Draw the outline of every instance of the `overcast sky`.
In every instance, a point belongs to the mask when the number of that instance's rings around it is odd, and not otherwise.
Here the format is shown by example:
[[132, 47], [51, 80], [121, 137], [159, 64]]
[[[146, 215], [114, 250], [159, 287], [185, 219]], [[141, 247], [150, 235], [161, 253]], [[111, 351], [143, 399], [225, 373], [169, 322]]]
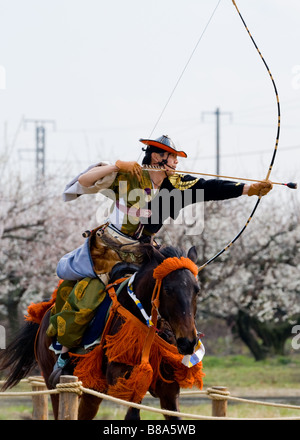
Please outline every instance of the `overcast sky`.
[[[207, 27], [174, 93], [151, 137], [168, 134], [179, 148], [185, 150], [190, 158], [181, 161], [180, 169], [215, 173], [215, 109], [221, 108], [221, 174], [264, 178], [273, 152], [277, 128], [277, 105], [271, 80], [246, 31], [233, 5], [231, 0], [222, 0], [209, 24], [208, 23], [219, 0], [0, 0], [0, 142], [1, 152], [8, 148], [15, 167], [25, 174], [35, 175], [35, 124], [22, 122], [22, 118], [55, 121], [55, 128], [50, 122], [46, 124], [46, 173], [53, 173], [55, 169], [67, 178], [97, 160], [140, 160], [141, 145], [138, 138], [147, 138], [152, 132], [196, 44]], [[282, 117], [280, 141], [272, 175], [273, 180], [298, 180], [300, 159], [300, 0], [238, 0], [237, 4], [274, 77], [280, 98]]]

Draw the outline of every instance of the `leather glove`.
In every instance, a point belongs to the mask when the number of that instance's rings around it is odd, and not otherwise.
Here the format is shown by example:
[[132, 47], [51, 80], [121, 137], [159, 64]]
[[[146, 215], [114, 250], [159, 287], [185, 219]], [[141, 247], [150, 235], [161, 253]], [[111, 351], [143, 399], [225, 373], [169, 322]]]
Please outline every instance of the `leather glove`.
[[142, 167], [135, 161], [125, 161], [117, 160], [115, 164], [119, 170], [119, 171], [127, 173], [131, 173], [132, 175], [137, 177], [140, 182], [142, 175]]
[[273, 187], [272, 183], [269, 181], [265, 181], [263, 182], [258, 182], [250, 185], [248, 192], [248, 196], [252, 196], [254, 195], [259, 196], [263, 196], [267, 194]]

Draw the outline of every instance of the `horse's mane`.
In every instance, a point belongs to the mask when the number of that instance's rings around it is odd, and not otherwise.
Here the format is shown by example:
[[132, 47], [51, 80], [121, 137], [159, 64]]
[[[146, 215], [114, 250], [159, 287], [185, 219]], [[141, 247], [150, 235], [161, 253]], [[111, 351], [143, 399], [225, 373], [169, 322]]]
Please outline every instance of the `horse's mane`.
[[115, 265], [112, 269], [109, 276], [109, 282], [111, 283], [117, 280], [117, 279], [132, 275], [134, 273], [138, 271], [140, 267], [132, 263], [120, 262]]
[[150, 268], [153, 268], [159, 264], [164, 260], [168, 258], [185, 256], [185, 252], [181, 249], [176, 247], [170, 246], [161, 246], [160, 249], [147, 244], [143, 246], [143, 251], [144, 257], [139, 272], [141, 273], [145, 271]]
[[185, 256], [185, 252], [181, 249], [177, 247], [169, 246], [163, 246], [157, 249], [151, 245], [147, 244], [148, 245], [142, 245], [140, 250], [142, 251], [143, 255], [143, 260], [141, 266], [130, 263], [121, 262], [116, 264], [112, 269], [110, 273], [110, 282], [113, 282], [120, 278], [122, 278], [131, 275], [139, 270], [143, 271], [146, 266], [156, 264], [159, 262], [158, 257], [161, 261], [167, 258], [174, 257], [178, 257]]
[[156, 248], [151, 245], [144, 245], [144, 254], [143, 265], [148, 264], [154, 262], [160, 262], [167, 258], [186, 256], [185, 253], [181, 248], [172, 246], [166, 246], [164, 245], [158, 248]]
[[171, 246], [163, 246], [165, 247], [161, 247], [159, 251], [165, 258], [176, 257], [181, 258], [179, 257], [186, 256], [185, 252], [180, 248]]

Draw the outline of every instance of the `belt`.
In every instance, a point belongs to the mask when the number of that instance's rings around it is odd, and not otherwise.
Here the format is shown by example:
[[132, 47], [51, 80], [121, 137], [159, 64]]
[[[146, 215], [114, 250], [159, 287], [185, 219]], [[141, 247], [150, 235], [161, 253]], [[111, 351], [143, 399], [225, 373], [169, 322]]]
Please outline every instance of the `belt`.
[[134, 235], [135, 236], [130, 236], [121, 232], [116, 226], [109, 222], [99, 227], [94, 230], [87, 230], [81, 235], [86, 238], [90, 236], [94, 232], [101, 237], [107, 227], [109, 235], [113, 235], [115, 234], [114, 238], [121, 240], [121, 244], [125, 245], [136, 244], [138, 241], [143, 242], [147, 242], [151, 240], [152, 234], [150, 236], [142, 234], [143, 230], [143, 225], [139, 224], [138, 228]]

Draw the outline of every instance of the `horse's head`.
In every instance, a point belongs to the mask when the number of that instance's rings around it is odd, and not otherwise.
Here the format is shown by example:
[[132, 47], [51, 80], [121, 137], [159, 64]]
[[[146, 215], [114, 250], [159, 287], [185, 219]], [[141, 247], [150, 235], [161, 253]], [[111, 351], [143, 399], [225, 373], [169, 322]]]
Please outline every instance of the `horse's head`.
[[[197, 333], [195, 325], [195, 318], [197, 303], [196, 299], [199, 291], [199, 284], [195, 275], [189, 268], [182, 267], [169, 272], [162, 280], [161, 289], [159, 299], [159, 305], [158, 312], [163, 319], [168, 322], [174, 334], [178, 351], [182, 354], [192, 354], [197, 340]], [[152, 261], [156, 260], [156, 267], [158, 267], [167, 259], [174, 258], [177, 260], [184, 256], [183, 252], [173, 247], [160, 248], [160, 251], [154, 250], [152, 254]], [[195, 264], [197, 255], [195, 247], [192, 247], [186, 256]]]

